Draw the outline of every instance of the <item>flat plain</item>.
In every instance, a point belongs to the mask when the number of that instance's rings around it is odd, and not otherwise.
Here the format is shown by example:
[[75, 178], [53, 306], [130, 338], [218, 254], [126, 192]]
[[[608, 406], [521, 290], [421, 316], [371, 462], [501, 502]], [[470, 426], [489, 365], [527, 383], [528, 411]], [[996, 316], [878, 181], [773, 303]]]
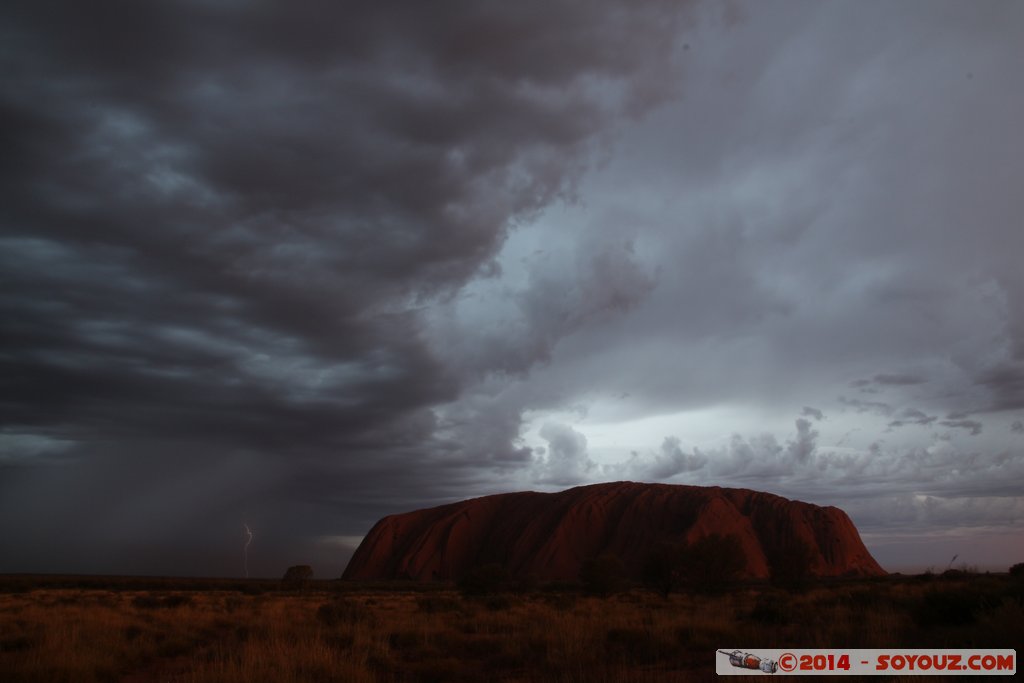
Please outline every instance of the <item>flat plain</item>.
[[561, 585], [470, 596], [446, 585], [361, 584], [337, 581], [311, 581], [298, 588], [273, 581], [19, 576], [0, 577], [0, 679], [12, 683], [136, 683], [156, 681], [190, 683], [407, 682], [488, 681], [525, 682], [699, 681], [713, 679], [715, 649], [752, 648], [1018, 647], [1024, 640], [1024, 579], [1007, 575], [948, 572], [944, 575], [892, 576], [879, 579], [820, 582], [787, 589], [755, 584], [737, 585], [716, 594], [674, 593], [666, 597], [639, 587], [604, 596], [586, 594], [577, 587]]

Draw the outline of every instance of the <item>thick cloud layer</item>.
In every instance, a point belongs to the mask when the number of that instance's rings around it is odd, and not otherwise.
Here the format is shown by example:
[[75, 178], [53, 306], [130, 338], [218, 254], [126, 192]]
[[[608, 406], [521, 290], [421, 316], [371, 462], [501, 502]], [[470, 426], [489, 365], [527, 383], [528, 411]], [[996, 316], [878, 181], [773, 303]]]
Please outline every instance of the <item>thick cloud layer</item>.
[[[666, 98], [675, 85], [671, 51], [682, 13], [674, 4], [509, 3], [312, 3], [299, 8], [272, 4], [108, 2], [98, 6], [53, 2], [6, 5], [4, 17], [2, 307], [4, 522], [24, 537], [5, 568], [119, 567], [56, 549], [71, 537], [97, 541], [113, 527], [101, 510], [87, 510], [92, 499], [138, 525], [112, 540], [164, 544], [168, 527], [177, 525], [197, 543], [225, 543], [199, 533], [209, 520], [230, 517], [233, 529], [247, 514], [266, 548], [275, 532], [278, 546], [342, 525], [359, 531], [395, 501], [458, 491], [458, 479], [472, 476], [463, 462], [454, 480], [435, 461], [433, 408], [457, 398], [463, 386], [462, 367], [442, 363], [424, 338], [421, 312], [479, 275], [495, 272], [494, 258], [509, 229], [569, 192], [606, 129], [622, 116], [635, 116]], [[226, 571], [230, 565], [193, 554], [177, 563], [136, 562], [153, 570]], [[75, 519], [75, 530], [45, 519]]]
[[[1018, 39], [1024, 12], [1014, 4], [915, 3], [867, 8], [859, 3], [514, 2], [236, 4], [195, 0], [181, 3], [7, 3], [2, 27], [0, 261], [0, 533], [6, 540], [0, 570], [239, 573], [244, 522], [257, 533], [249, 553], [254, 574], [274, 575], [296, 562], [312, 562], [322, 576], [339, 573], [353, 544], [383, 513], [501, 490], [559, 487], [613, 478], [747, 486], [847, 508], [890, 563], [906, 563], [892, 540], [915, 534], [939, 558], [952, 536], [1018, 539], [1024, 466], [1024, 279], [1021, 273], [1024, 157], [1024, 96], [1015, 85], [1024, 57]], [[980, 549], [976, 563], [1007, 561], [995, 542]]]

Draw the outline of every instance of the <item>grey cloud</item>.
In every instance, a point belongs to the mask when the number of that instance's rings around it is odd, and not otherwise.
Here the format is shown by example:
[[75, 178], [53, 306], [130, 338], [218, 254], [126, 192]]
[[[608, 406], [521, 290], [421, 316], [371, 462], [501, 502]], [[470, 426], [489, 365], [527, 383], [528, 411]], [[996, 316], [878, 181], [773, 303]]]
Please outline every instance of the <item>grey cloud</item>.
[[929, 416], [920, 410], [912, 408], [906, 408], [898, 414], [899, 419], [890, 422], [888, 427], [900, 427], [908, 424], [912, 424], [926, 426], [934, 423], [939, 419], [935, 416]]
[[912, 420], [920, 424], [927, 424], [936, 419], [937, 418], [929, 416], [917, 409], [911, 408], [907, 408], [899, 413], [900, 418], [908, 420]]
[[811, 407], [804, 406], [801, 411], [801, 415], [807, 417], [812, 417], [814, 420], [819, 421], [825, 419], [824, 413], [819, 409]]
[[0, 431], [0, 465], [38, 462], [43, 459], [52, 462], [62, 454], [71, 448], [73, 444], [69, 442], [39, 434], [9, 431]]
[[466, 463], [489, 464], [500, 469], [519, 468], [530, 464], [534, 458], [531, 449], [519, 442], [523, 406], [520, 398], [512, 392], [490, 393], [486, 391], [478, 391], [464, 395], [461, 399], [435, 411], [440, 416], [435, 436], [443, 445], [443, 449], [464, 459]]
[[906, 386], [922, 384], [928, 381], [921, 376], [910, 374], [880, 374], [874, 376], [873, 380], [876, 384], [898, 386]]
[[688, 453], [682, 449], [680, 439], [676, 437], [665, 437], [658, 451], [652, 454], [642, 456], [634, 452], [629, 460], [621, 464], [603, 468], [603, 472], [618, 477], [626, 477], [649, 481], [662, 481], [683, 473], [698, 471], [707, 465], [707, 458], [697, 450]]
[[1024, 459], [1019, 452], [1007, 451], [988, 453], [962, 450], [948, 438], [934, 437], [930, 446], [905, 448], [874, 442], [868, 448], [835, 450], [818, 447], [808, 421], [796, 425], [796, 436], [783, 445], [773, 434], [733, 435], [726, 445], [713, 449], [683, 448], [677, 439], [666, 438], [657, 454], [634, 453], [622, 462], [591, 469], [574, 468], [580, 482], [618, 479], [627, 476], [650, 480], [682, 480], [694, 484], [750, 487], [820, 504], [839, 505], [851, 515], [872, 548], [883, 546], [906, 534], [925, 544], [941, 544], [952, 531], [983, 528], [1002, 535], [1020, 523], [1020, 498], [1014, 484], [1024, 473]]
[[451, 362], [459, 365], [463, 372], [498, 373], [522, 376], [535, 366], [549, 361], [553, 350], [562, 339], [572, 334], [600, 324], [636, 306], [655, 286], [654, 275], [635, 259], [631, 242], [584, 244], [570, 263], [545, 260], [529, 267], [524, 285], [504, 292], [489, 308], [463, 320], [456, 310], [435, 310], [433, 328], [438, 338], [435, 343], [441, 354], [452, 356]]
[[739, 434], [732, 435], [727, 446], [698, 452], [694, 450], [694, 455], [706, 459], [709, 466], [698, 474], [704, 483], [731, 482], [738, 485], [765, 488], [771, 481], [776, 488], [780, 482], [787, 481], [810, 468], [816, 467], [819, 456], [817, 445], [818, 431], [813, 429], [810, 420], [799, 418], [795, 421], [796, 435], [783, 446], [774, 435], [769, 433], [746, 436]]
[[985, 452], [963, 449], [947, 437], [933, 436], [928, 446], [888, 446], [877, 441], [862, 449], [834, 449], [817, 445], [819, 436], [808, 420], [798, 420], [795, 435], [782, 444], [774, 434], [734, 435], [722, 446], [710, 449], [684, 448], [674, 439], [664, 441], [658, 458], [635, 453], [620, 463], [590, 472], [590, 480], [616, 478], [629, 474], [653, 479], [674, 477], [685, 473], [687, 483], [757, 487], [805, 499], [852, 501], [859, 506], [881, 487], [890, 492], [916, 493], [949, 498], [997, 496], [1012, 497], [1017, 495], [1014, 483], [1024, 472], [1024, 455], [1012, 450]]
[[812, 423], [808, 420], [802, 418], [798, 418], [795, 423], [797, 431], [797, 438], [788, 444], [788, 451], [798, 463], [805, 463], [814, 451], [816, 447], [816, 441], [819, 435], [817, 430], [812, 429]]
[[924, 526], [936, 526], [950, 531], [957, 528], [1015, 525], [1024, 517], [1024, 500], [1015, 496], [962, 496], [907, 494], [899, 496], [881, 498], [872, 506], [857, 507], [856, 512], [868, 523], [877, 528], [920, 528]]
[[1015, 420], [1012, 424], [1011, 431], [1016, 434], [1020, 434], [1024, 433], [1024, 421], [1019, 420]]
[[548, 422], [543, 425], [538, 434], [548, 442], [547, 457], [537, 464], [536, 480], [540, 483], [560, 485], [576, 485], [586, 480], [590, 472], [595, 470], [596, 466], [587, 453], [587, 440], [585, 436], [568, 425], [552, 422]]
[[869, 412], [884, 416], [889, 416], [893, 414], [894, 408], [888, 403], [876, 401], [865, 401], [858, 399], [852, 399], [840, 396], [838, 400], [843, 405], [852, 408], [858, 413], [864, 413]]
[[963, 419], [959, 420], [944, 420], [939, 422], [941, 425], [954, 428], [967, 430], [972, 436], [980, 435], [983, 429], [983, 424], [976, 420]]
[[875, 375], [870, 379], [858, 379], [848, 383], [851, 387], [860, 389], [864, 393], [878, 393], [878, 387], [896, 387], [920, 385], [926, 383], [927, 379], [919, 375], [906, 373], [884, 373]]

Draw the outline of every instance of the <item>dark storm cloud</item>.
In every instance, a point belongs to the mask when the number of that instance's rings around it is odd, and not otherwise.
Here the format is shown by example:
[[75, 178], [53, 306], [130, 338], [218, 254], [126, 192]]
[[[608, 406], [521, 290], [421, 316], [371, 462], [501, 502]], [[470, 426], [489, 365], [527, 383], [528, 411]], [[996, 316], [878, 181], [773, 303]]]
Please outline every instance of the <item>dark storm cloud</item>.
[[195, 571], [240, 572], [241, 521], [257, 530], [255, 561], [277, 575], [285, 565], [331, 557], [338, 572], [343, 551], [382, 514], [496, 491], [620, 478], [747, 486], [848, 508], [887, 533], [890, 509], [906, 532], [937, 538], [954, 516], [1009, 528], [1018, 518], [1022, 456], [1012, 424], [1023, 406], [1024, 300], [1022, 204], [1024, 92], [1018, 87], [1024, 4], [909, 1], [899, 6], [797, 2], [679, 5], [668, 2], [317, 2], [295, 6], [193, 1], [177, 3], [7, 3], [0, 26], [0, 128], [5, 154], [0, 157], [0, 533], [35, 567], [100, 548], [126, 566], [172, 572], [191, 546]]
[[988, 390], [993, 398], [990, 409], [995, 411], [1006, 410], [1018, 410], [1024, 408], [1024, 363], [1018, 362], [1008, 362], [999, 366], [982, 371], [977, 378], [977, 383]]
[[[166, 466], [202, 479], [204, 466], [216, 468], [222, 488], [238, 467], [235, 493], [221, 497], [215, 485], [192, 497], [168, 488], [135, 516], [154, 523], [188, 499], [192, 521], [182, 522], [181, 541], [207, 517], [265, 514], [258, 545], [286, 547], [285, 535], [357, 533], [396, 503], [381, 490], [419, 490], [417, 501], [446, 496], [476, 477], [431, 410], [458, 397], [471, 370], [437, 355], [424, 336], [421, 308], [458, 290], [469, 278], [490, 272], [509, 228], [571, 192], [597, 141], [619, 117], [637, 115], [676, 93], [671, 55], [681, 9], [675, 3], [315, 2], [298, 6], [191, 2], [171, 4], [42, 2], [5, 5], [0, 112], [5, 153], [0, 161], [0, 312], [4, 322], [0, 372], [4, 489], [17, 479], [27, 492], [21, 508], [5, 495], [5, 520], [55, 509], [77, 516], [89, 495], [117, 499], [123, 490], [150, 490]], [[625, 305], [642, 282], [625, 261], [620, 278], [582, 304], [593, 312]], [[574, 325], [549, 316], [543, 301], [523, 301], [540, 326]], [[616, 267], [616, 252], [597, 250], [593, 271]], [[80, 476], [84, 493], [60, 499], [58, 489]], [[54, 546], [64, 532], [50, 527], [36, 547]], [[510, 448], [505, 460], [528, 462], [529, 452]], [[492, 441], [510, 443], [510, 430], [496, 429]]]

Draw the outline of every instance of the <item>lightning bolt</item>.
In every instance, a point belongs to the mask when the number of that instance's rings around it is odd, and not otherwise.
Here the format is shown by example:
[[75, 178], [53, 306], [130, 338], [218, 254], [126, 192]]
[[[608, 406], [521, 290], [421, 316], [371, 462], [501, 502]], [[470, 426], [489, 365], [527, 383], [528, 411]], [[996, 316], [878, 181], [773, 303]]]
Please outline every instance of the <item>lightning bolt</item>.
[[248, 526], [247, 524], [243, 524], [246, 536], [246, 540], [243, 551], [244, 553], [244, 557], [245, 577], [249, 579], [248, 562], [248, 549], [253, 539], [254, 534]]

